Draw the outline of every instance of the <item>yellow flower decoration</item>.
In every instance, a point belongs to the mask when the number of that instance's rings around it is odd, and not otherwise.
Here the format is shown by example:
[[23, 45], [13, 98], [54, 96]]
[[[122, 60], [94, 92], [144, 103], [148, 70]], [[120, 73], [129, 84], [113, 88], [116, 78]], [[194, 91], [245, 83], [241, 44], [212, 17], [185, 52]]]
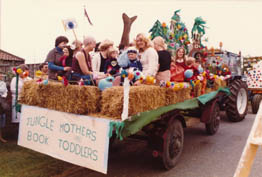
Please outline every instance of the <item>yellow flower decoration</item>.
[[23, 73], [23, 71], [20, 67], [18, 70], [17, 68], [17, 73], [19, 74]]
[[39, 70], [38, 69], [35, 73], [36, 78], [37, 77], [41, 77], [42, 76], [42, 72]]
[[57, 76], [58, 80], [58, 81], [62, 81], [63, 78], [61, 76]]

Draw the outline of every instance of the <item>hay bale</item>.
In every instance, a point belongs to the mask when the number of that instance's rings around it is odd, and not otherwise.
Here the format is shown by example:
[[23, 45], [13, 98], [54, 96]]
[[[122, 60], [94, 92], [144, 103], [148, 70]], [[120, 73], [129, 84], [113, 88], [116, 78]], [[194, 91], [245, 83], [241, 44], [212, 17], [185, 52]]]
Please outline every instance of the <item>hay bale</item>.
[[197, 97], [201, 95], [201, 92], [203, 84], [201, 82], [195, 85], [193, 90], [195, 98], [196, 97]]
[[[159, 86], [147, 85], [141, 85], [143, 86], [138, 86], [130, 87], [129, 100], [129, 115], [134, 115], [140, 112], [143, 112], [155, 109], [166, 105], [166, 89], [164, 88], [160, 88]], [[102, 96], [101, 105], [101, 114], [111, 117], [116, 118], [120, 118], [122, 113], [123, 107], [123, 102], [124, 98], [123, 93], [123, 87], [113, 87], [107, 89], [103, 91]]]
[[91, 86], [87, 86], [69, 85], [65, 87], [62, 83], [56, 82], [50, 82], [46, 85], [38, 84], [34, 81], [24, 83], [20, 97], [20, 103], [36, 106], [52, 109], [60, 111], [79, 114], [94, 113], [98, 112], [100, 103], [99, 102], [101, 98], [101, 93], [97, 87]]
[[176, 91], [174, 89], [168, 88], [166, 90], [166, 106], [171, 104], [175, 104], [179, 102], [182, 102], [186, 100], [191, 98], [190, 94], [191, 92], [191, 87], [187, 88], [186, 88]]

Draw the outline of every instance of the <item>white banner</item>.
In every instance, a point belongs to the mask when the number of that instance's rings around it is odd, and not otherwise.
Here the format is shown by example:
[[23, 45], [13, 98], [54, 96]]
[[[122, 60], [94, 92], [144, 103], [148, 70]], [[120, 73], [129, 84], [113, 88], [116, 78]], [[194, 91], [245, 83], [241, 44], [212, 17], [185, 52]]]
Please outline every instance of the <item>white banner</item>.
[[92, 117], [56, 111], [38, 107], [23, 105], [20, 123], [18, 145], [31, 149], [74, 164], [92, 169], [106, 174], [107, 172], [109, 137], [108, 138], [110, 120], [106, 119]]

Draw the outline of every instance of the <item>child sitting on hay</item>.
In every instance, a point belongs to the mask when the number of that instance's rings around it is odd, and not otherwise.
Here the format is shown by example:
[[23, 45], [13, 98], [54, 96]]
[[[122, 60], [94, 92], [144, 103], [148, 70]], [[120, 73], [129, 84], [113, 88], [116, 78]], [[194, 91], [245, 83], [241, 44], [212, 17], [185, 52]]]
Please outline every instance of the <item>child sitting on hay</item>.
[[[74, 52], [69, 46], [65, 46], [67, 47], [63, 48], [63, 53], [64, 53], [62, 57], [60, 57], [59, 62], [59, 66], [66, 67], [72, 67], [73, 53]], [[57, 76], [65, 76], [66, 78], [70, 80], [72, 78], [70, 78], [72, 70], [71, 68], [70, 70], [66, 71], [59, 71], [57, 72]]]
[[192, 72], [192, 76], [188, 78], [189, 77], [185, 77], [185, 81], [188, 81], [193, 80], [193, 81], [197, 79], [197, 77], [199, 74], [198, 68], [196, 66], [199, 66], [197, 65], [196, 65], [195, 60], [196, 59], [192, 57], [188, 57], [186, 60], [185, 65], [186, 63], [185, 69], [185, 73], [187, 70], [191, 70]]
[[120, 67], [118, 64], [117, 58], [118, 54], [118, 50], [114, 47], [110, 47], [108, 50], [108, 59], [105, 64], [104, 71], [105, 74], [115, 75], [115, 74], [119, 73]]
[[142, 66], [141, 62], [137, 59], [137, 56], [138, 52], [135, 47], [130, 47], [127, 49], [127, 53], [129, 61], [128, 66], [123, 69], [131, 68], [135, 68], [133, 69], [138, 70], [142, 72], [143, 69]]

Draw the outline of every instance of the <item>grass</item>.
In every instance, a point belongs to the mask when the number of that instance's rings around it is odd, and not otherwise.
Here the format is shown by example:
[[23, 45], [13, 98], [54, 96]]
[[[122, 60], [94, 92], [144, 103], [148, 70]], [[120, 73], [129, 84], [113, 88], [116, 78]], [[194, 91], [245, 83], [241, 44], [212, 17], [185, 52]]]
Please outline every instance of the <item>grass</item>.
[[46, 177], [55, 176], [61, 174], [65, 169], [70, 168], [73, 166], [73, 165], [53, 158], [43, 154], [36, 152], [30, 150], [19, 146], [14, 142], [9, 142], [4, 144], [0, 142], [0, 176], [3, 177], [18, 177], [16, 176], [23, 177]]

